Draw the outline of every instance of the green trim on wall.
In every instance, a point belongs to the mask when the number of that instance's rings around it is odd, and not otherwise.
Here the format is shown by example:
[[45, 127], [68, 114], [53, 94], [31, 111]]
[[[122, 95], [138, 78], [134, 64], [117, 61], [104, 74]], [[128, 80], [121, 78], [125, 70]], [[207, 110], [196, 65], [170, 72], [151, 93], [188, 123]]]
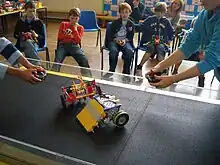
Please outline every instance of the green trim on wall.
[[102, 14], [104, 14], [104, 0], [102, 0]]

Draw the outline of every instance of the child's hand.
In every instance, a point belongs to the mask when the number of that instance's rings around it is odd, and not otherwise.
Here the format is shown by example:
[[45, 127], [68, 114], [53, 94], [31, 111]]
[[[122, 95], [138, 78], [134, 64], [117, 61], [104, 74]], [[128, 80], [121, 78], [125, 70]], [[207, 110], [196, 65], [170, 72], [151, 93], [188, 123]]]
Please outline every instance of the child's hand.
[[121, 46], [124, 46], [126, 44], [126, 40], [124, 39], [125, 40], [121, 40]]
[[33, 30], [31, 30], [31, 32], [32, 36], [37, 38], [38, 37], [37, 33]]
[[36, 70], [34, 69], [26, 69], [28, 70], [24, 70], [20, 71], [19, 76], [20, 78], [27, 82], [32, 83], [30, 84], [35, 84], [40, 82], [42, 81], [35, 76], [36, 74]]
[[74, 26], [74, 27], [77, 32], [77, 29], [79, 25], [77, 22]]
[[116, 43], [120, 45], [120, 40], [115, 40]]
[[116, 40], [116, 43], [120, 45], [120, 46], [124, 46], [126, 42], [125, 40]]
[[70, 29], [66, 29], [65, 32], [66, 35], [71, 35], [72, 34], [72, 30]]
[[32, 65], [31, 66], [30, 65], [28, 69], [33, 69], [37, 71], [38, 72], [45, 72], [45, 69], [40, 66]]

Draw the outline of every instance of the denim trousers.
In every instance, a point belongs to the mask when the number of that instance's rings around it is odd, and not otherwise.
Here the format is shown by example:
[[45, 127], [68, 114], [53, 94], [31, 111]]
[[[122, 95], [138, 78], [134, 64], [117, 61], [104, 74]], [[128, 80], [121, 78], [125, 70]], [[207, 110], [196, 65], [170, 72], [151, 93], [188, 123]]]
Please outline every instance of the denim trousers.
[[121, 46], [114, 42], [110, 42], [108, 47], [109, 51], [109, 63], [110, 67], [109, 71], [114, 72], [115, 72], [116, 67], [117, 65], [119, 52], [121, 51], [122, 53], [122, 57], [124, 61], [123, 72], [123, 74], [130, 74], [130, 69], [133, 56], [134, 56], [133, 49], [132, 45], [128, 42], [123, 46]]
[[[40, 57], [38, 55], [38, 51], [37, 51], [39, 47], [38, 47], [37, 43], [36, 43], [31, 40], [24, 40], [26, 41], [21, 41], [20, 44], [21, 50], [24, 52], [25, 56], [25, 57], [36, 60], [40, 60]], [[36, 61], [30, 60], [31, 63], [35, 65], [40, 65], [42, 64], [38, 61]]]
[[[81, 68], [80, 67], [81, 73], [82, 75], [87, 76], [91, 76], [91, 71], [87, 68], [90, 68], [87, 57], [84, 54], [83, 50], [77, 45], [70, 43], [61, 43], [58, 47], [56, 53], [54, 62], [57, 63], [63, 63], [63, 62], [67, 55], [68, 56], [72, 56], [76, 61]], [[57, 64], [55, 64], [52, 66], [52, 70], [56, 71], [60, 71], [60, 69], [61, 65]]]

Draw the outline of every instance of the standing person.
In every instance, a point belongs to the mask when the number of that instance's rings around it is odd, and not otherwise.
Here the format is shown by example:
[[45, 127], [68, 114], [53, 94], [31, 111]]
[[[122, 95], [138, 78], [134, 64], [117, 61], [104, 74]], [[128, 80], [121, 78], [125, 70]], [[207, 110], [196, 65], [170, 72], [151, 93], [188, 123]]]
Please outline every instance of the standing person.
[[[192, 55], [188, 60], [193, 61], [198, 61], [198, 62], [202, 60], [204, 58], [202, 50], [199, 50], [194, 53]], [[198, 86], [200, 87], [204, 87], [205, 77], [205, 75], [201, 75], [199, 76], [198, 77]], [[174, 68], [172, 74], [177, 74], [178, 72], [178, 70], [182, 62], [181, 60], [179, 63], [176, 63]], [[190, 28], [192, 29], [196, 20], [198, 17], [197, 15], [192, 21]], [[184, 40], [186, 38], [187, 34], [187, 32], [185, 32], [183, 39]]]
[[[21, 51], [24, 52], [25, 56], [32, 59], [40, 60], [40, 58], [38, 55], [38, 48], [40, 48], [44, 47], [45, 43], [45, 39], [46, 35], [44, 31], [44, 26], [41, 20], [36, 17], [36, 7], [34, 2], [32, 1], [28, 1], [24, 6], [25, 11], [24, 16], [19, 19], [15, 27], [14, 35], [15, 39], [17, 39], [16, 47]], [[34, 60], [30, 62], [36, 65], [41, 65], [39, 61], [34, 61]]]
[[139, 22], [142, 18], [145, 6], [142, 2], [139, 1], [141, 0], [125, 0], [125, 2], [129, 4], [131, 7], [132, 12], [131, 12], [130, 16], [134, 22], [136, 24], [140, 23]]
[[184, 71], [175, 75], [167, 76], [156, 76], [154, 77], [160, 81], [156, 83], [151, 83], [151, 85], [162, 88], [167, 87], [174, 83], [187, 79], [198, 76], [202, 75], [211, 70], [214, 70], [215, 77], [220, 81], [220, 0], [201, 0], [202, 5], [204, 6], [204, 10], [200, 12], [192, 30], [190, 30], [185, 40], [178, 49], [167, 58], [155, 66], [150, 72], [146, 73], [146, 76], [152, 72], [154, 73], [159, 72], [172, 65], [176, 63], [176, 61], [180, 61], [190, 56], [200, 48], [204, 53], [204, 59], [199, 62], [195, 65]]
[[22, 65], [28, 69], [24, 70], [19, 69], [21, 68], [16, 68], [12, 66], [10, 66], [0, 63], [0, 80], [4, 78], [6, 74], [16, 77], [18, 77], [25, 81], [30, 83], [32, 84], [36, 84], [42, 81], [36, 77], [37, 72], [43, 72], [45, 71], [42, 67], [31, 64], [15, 46], [7, 39], [3, 37], [1, 38], [0, 39], [0, 53], [10, 64], [14, 65], [18, 63], [22, 64]]

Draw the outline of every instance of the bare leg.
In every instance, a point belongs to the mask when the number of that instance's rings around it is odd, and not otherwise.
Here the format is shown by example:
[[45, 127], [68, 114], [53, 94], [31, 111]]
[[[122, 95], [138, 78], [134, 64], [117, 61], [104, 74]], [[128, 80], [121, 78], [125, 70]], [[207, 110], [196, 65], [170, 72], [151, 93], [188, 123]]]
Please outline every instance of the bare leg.
[[150, 59], [151, 54], [146, 52], [145, 53], [140, 63], [137, 67], [137, 69], [142, 69], [142, 67], [147, 60], [148, 62], [149, 57]]

